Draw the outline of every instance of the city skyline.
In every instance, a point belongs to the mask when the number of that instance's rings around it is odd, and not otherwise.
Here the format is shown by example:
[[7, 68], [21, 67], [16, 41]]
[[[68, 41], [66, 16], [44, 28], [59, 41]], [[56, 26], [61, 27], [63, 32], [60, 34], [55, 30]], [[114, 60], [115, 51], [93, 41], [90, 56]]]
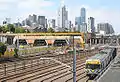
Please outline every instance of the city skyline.
[[[31, 14], [43, 15], [47, 17], [48, 19], [51, 18], [55, 18], [56, 20], [57, 16], [57, 12], [60, 6], [60, 0], [35, 0], [37, 1], [31, 0], [25, 0], [27, 1], [21, 0], [23, 1], [19, 0], [2, 0], [0, 1], [1, 10], [0, 8], [1, 14], [0, 18], [1, 24], [3, 20], [8, 17], [9, 18], [11, 18], [11, 22], [14, 22], [18, 20], [19, 17], [20, 21], [24, 19], [22, 18], [27, 18], [28, 15]], [[92, 2], [85, 0], [84, 1], [80, 0], [68, 1], [70, 0], [66, 0], [64, 1], [66, 6], [67, 6], [69, 15], [68, 16], [69, 20], [71, 20], [73, 24], [75, 20], [75, 17], [79, 16], [80, 9], [81, 7], [85, 7], [87, 12], [86, 15], [87, 13], [86, 19], [91, 16], [95, 18], [95, 25], [96, 27], [97, 23], [106, 22], [108, 22], [113, 25], [113, 27], [115, 30], [115, 32], [119, 32], [120, 28], [119, 30], [119, 23], [118, 18], [120, 18], [119, 12], [120, 14], [119, 7], [120, 9], [118, 2], [119, 1], [115, 1], [113, 2], [117, 4], [115, 5], [113, 5], [112, 2], [108, 2], [108, 0], [104, 1], [103, 0], [97, 1], [92, 1]], [[16, 5], [13, 5], [14, 4]], [[13, 8], [15, 9], [12, 9]], [[15, 11], [12, 11], [13, 10]]]

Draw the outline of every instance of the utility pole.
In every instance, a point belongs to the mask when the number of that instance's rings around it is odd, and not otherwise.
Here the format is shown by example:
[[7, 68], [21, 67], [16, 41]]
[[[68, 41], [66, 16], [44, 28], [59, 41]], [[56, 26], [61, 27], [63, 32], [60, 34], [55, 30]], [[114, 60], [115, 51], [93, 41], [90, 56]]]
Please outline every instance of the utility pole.
[[74, 43], [74, 35], [73, 37], [73, 82], [76, 82], [76, 51]]

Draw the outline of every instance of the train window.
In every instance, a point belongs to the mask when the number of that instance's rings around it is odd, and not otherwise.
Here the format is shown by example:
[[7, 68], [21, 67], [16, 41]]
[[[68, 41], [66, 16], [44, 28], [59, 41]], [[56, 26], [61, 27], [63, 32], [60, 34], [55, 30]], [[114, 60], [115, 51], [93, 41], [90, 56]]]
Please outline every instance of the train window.
[[86, 64], [86, 68], [89, 69], [100, 69], [100, 64]]

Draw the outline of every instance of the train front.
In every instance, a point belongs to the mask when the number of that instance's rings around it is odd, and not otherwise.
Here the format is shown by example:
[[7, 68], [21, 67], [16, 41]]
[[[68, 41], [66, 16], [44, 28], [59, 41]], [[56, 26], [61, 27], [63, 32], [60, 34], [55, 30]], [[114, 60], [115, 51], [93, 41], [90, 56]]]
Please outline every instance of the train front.
[[96, 59], [90, 59], [86, 60], [85, 66], [87, 67], [85, 67], [86, 71], [86, 75], [90, 77], [94, 77], [95, 76], [99, 74], [97, 73], [99, 73], [101, 69], [100, 70], [101, 65], [100, 61]]

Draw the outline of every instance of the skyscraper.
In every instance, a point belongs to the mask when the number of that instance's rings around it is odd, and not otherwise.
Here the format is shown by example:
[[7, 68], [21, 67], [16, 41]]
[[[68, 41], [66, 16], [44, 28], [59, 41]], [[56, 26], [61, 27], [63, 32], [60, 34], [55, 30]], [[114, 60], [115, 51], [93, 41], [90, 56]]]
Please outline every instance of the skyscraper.
[[22, 25], [27, 25], [33, 27], [37, 25], [37, 15], [33, 14], [34, 15], [29, 15], [27, 19], [28, 20], [24, 20]]
[[38, 24], [42, 26], [44, 29], [45, 27], [46, 21], [45, 16], [38, 16]]
[[25, 25], [32, 26], [32, 24], [29, 19], [28, 17], [26, 20], [25, 18], [24, 25], [25, 23], [24, 27]]
[[97, 29], [100, 34], [100, 31], [104, 31], [106, 35], [107, 34], [111, 34], [114, 33], [114, 29], [113, 29], [112, 25], [111, 25], [108, 23], [101, 23], [97, 24]]
[[82, 32], [87, 33], [87, 23], [82, 23], [80, 26], [79, 32]]
[[86, 23], [86, 12], [85, 8], [81, 8], [81, 21], [82, 23]]
[[80, 18], [82, 17], [76, 17], [75, 20], [75, 27], [76, 31], [79, 31], [80, 33]]
[[81, 17], [76, 17], [75, 20], [75, 25], [80, 25], [81, 23]]
[[48, 20], [48, 27], [50, 27], [54, 29], [55, 29], [55, 19], [50, 19], [52, 20]]
[[47, 18], [46, 20], [45, 18], [45, 28], [48, 28]]
[[69, 21], [69, 26], [68, 27], [70, 28], [68, 28], [71, 33], [72, 29], [72, 23], [73, 22]]
[[33, 22], [36, 23], [37, 23], [37, 15], [33, 14]]
[[95, 32], [94, 19], [95, 18], [92, 17], [88, 18], [88, 25], [87, 30], [90, 34], [91, 32], [94, 33]]
[[65, 7], [64, 2], [61, 2], [61, 6], [58, 12], [58, 20], [57, 18], [58, 22], [58, 27], [63, 29], [68, 28], [68, 11], [66, 9], [66, 5]]
[[55, 28], [56, 24], [55, 19], [52, 19], [52, 27]]
[[29, 15], [28, 19], [32, 24], [33, 22], [33, 16]]
[[76, 17], [75, 20], [76, 31], [82, 32], [86, 32], [86, 25], [87, 27], [86, 22], [86, 12], [85, 8], [81, 8], [80, 13], [80, 17]]

